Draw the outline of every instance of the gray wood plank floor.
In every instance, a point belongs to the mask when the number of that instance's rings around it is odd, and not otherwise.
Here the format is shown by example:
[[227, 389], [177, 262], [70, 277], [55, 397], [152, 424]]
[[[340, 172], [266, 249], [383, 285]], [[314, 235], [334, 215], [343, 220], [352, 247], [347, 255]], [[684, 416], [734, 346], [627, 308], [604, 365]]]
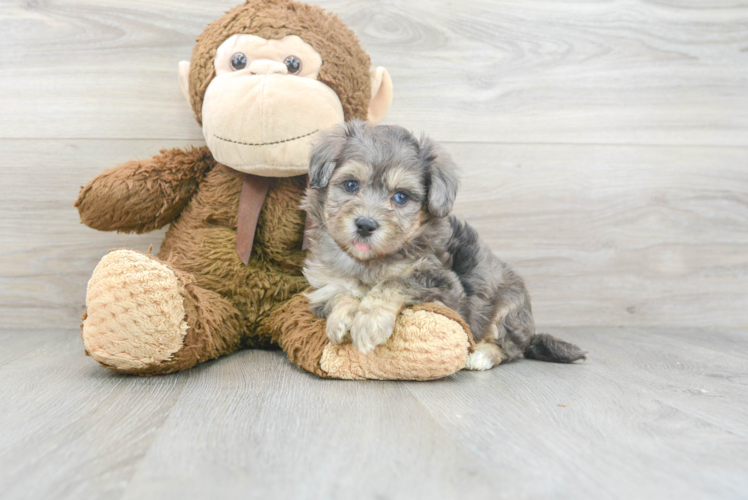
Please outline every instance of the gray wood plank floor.
[[279, 352], [247, 351], [168, 377], [131, 378], [108, 372], [83, 355], [77, 328], [90, 272], [109, 248], [157, 249], [164, 232], [137, 236], [99, 233], [81, 226], [72, 204], [80, 186], [104, 168], [169, 147], [201, 143], [202, 135], [176, 84], [176, 63], [189, 57], [194, 40], [206, 24], [240, 0], [0, 0], [0, 340], [0, 499], [281, 498], [338, 499], [499, 498], [696, 499], [748, 498], [748, 2], [741, 0], [638, 1], [450, 0], [313, 0], [339, 14], [359, 35], [374, 64], [387, 67], [394, 80], [395, 98], [389, 120], [443, 141], [462, 169], [463, 186], [455, 209], [528, 281], [538, 325], [591, 351], [589, 361], [572, 367], [524, 361], [483, 373], [466, 373], [431, 383], [327, 382], [299, 371]]
[[244, 351], [173, 376], [142, 378], [123, 376], [101, 369], [82, 356], [75, 330], [29, 332], [4, 347], [0, 378], [1, 409], [0, 414], [0, 498], [391, 498], [550, 498], [655, 499], [744, 498], [748, 488], [748, 352], [735, 350], [731, 339], [746, 333], [719, 329], [708, 336], [703, 330], [633, 329], [597, 328], [552, 330], [556, 334], [582, 345], [593, 353], [588, 362], [571, 366], [522, 361], [485, 373], [462, 372], [444, 380], [426, 383], [347, 382], [322, 380], [294, 368], [280, 352]]

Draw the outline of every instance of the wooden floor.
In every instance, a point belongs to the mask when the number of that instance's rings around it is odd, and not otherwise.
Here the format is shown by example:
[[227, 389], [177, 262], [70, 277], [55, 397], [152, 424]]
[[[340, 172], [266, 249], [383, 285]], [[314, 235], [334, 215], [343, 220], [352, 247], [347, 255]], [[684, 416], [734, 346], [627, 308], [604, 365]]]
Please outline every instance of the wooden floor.
[[177, 375], [148, 378], [122, 376], [102, 369], [83, 356], [75, 330], [2, 333], [0, 388], [3, 410], [0, 414], [0, 498], [122, 498], [237, 498], [392, 499], [509, 498], [684, 499], [745, 498], [748, 487], [748, 362], [744, 332], [721, 330], [602, 329], [553, 330], [559, 335], [582, 345], [593, 353], [588, 362], [571, 366], [522, 361], [488, 372], [462, 372], [448, 379], [426, 383], [403, 383], [326, 381], [297, 370], [280, 352], [244, 351]]
[[559, 3], [542, 0], [314, 0], [337, 13], [358, 33], [374, 64], [387, 67], [394, 81], [395, 99], [387, 122], [426, 132], [446, 146], [460, 166], [463, 186], [455, 209], [528, 281], [538, 326], [589, 349], [589, 361], [572, 367], [524, 361], [483, 373], [463, 373], [431, 384], [323, 381], [298, 370], [279, 352], [245, 351], [173, 376], [146, 378], [118, 377], [85, 357], [77, 330], [87, 282], [96, 263], [111, 248], [157, 249], [164, 231], [139, 236], [99, 233], [81, 225], [72, 203], [82, 185], [103, 169], [166, 148], [202, 143], [202, 135], [179, 91], [175, 70], [204, 26], [240, 0], [0, 0], [0, 499], [281, 498], [337, 499], [544, 498], [699, 499], [748, 498], [748, 2], [741, 0], [567, 0]]

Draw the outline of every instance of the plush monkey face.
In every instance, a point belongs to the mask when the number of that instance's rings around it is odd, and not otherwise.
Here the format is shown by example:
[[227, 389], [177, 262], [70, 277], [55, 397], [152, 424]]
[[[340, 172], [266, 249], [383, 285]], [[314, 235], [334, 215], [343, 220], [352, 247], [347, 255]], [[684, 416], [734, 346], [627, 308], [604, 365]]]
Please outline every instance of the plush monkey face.
[[206, 143], [216, 160], [239, 171], [264, 176], [293, 176], [307, 173], [310, 148], [319, 133], [352, 118], [368, 118], [372, 123], [384, 119], [392, 99], [392, 82], [383, 67], [369, 73], [368, 56], [361, 50], [355, 37], [339, 19], [319, 8], [286, 0], [255, 0], [234, 9], [208, 27], [200, 38], [193, 54], [192, 63], [180, 62], [180, 84], [202, 125]]
[[307, 171], [309, 149], [318, 132], [343, 122], [344, 116], [340, 100], [332, 89], [317, 80], [322, 61], [320, 56], [312, 47], [297, 36], [291, 35], [278, 40], [268, 40], [252, 35], [233, 35], [218, 48], [214, 64], [216, 75], [206, 90], [203, 106], [203, 131], [208, 147], [219, 162], [238, 170], [264, 176], [299, 175]]

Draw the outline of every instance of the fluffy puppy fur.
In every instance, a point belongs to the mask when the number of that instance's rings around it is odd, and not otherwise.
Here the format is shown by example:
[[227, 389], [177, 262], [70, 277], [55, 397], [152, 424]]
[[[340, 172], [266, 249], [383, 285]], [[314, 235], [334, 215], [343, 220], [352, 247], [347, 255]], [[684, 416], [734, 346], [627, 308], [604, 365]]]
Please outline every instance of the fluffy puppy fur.
[[405, 305], [438, 301], [459, 312], [469, 325], [478, 346], [468, 361], [468, 369], [486, 369], [522, 356], [548, 361], [569, 362], [584, 358], [584, 353], [577, 347], [544, 334], [536, 334], [529, 297], [522, 279], [492, 253], [468, 224], [450, 215], [459, 185], [455, 167], [449, 155], [425, 136], [418, 141], [410, 132], [399, 126], [367, 126], [364, 122], [352, 121], [329, 132], [314, 147], [310, 162], [310, 185], [303, 204], [311, 219], [310, 250], [303, 272], [314, 289], [307, 295], [315, 315], [327, 318], [327, 334], [332, 342], [339, 343], [350, 339], [359, 350], [367, 353], [391, 337], [397, 315]]

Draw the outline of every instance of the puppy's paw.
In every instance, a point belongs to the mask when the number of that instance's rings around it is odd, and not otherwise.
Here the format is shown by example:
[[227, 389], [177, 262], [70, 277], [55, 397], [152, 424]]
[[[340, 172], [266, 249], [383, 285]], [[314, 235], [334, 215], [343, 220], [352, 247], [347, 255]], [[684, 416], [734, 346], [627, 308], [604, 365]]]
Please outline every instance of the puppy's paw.
[[360, 303], [356, 297], [340, 295], [335, 301], [335, 305], [327, 316], [326, 333], [330, 341], [335, 344], [339, 344], [348, 340], [351, 328]]
[[334, 310], [327, 318], [326, 331], [327, 336], [333, 344], [338, 344], [343, 343], [348, 339], [353, 319], [352, 317], [340, 314], [336, 314]]
[[502, 348], [491, 342], [482, 342], [476, 344], [474, 352], [469, 355], [465, 368], [468, 370], [477, 371], [489, 370], [506, 360], [508, 357]]
[[359, 311], [354, 320], [350, 330], [353, 344], [360, 351], [365, 354], [369, 353], [377, 346], [385, 343], [391, 336], [394, 329], [397, 313], [386, 309], [365, 309]]

